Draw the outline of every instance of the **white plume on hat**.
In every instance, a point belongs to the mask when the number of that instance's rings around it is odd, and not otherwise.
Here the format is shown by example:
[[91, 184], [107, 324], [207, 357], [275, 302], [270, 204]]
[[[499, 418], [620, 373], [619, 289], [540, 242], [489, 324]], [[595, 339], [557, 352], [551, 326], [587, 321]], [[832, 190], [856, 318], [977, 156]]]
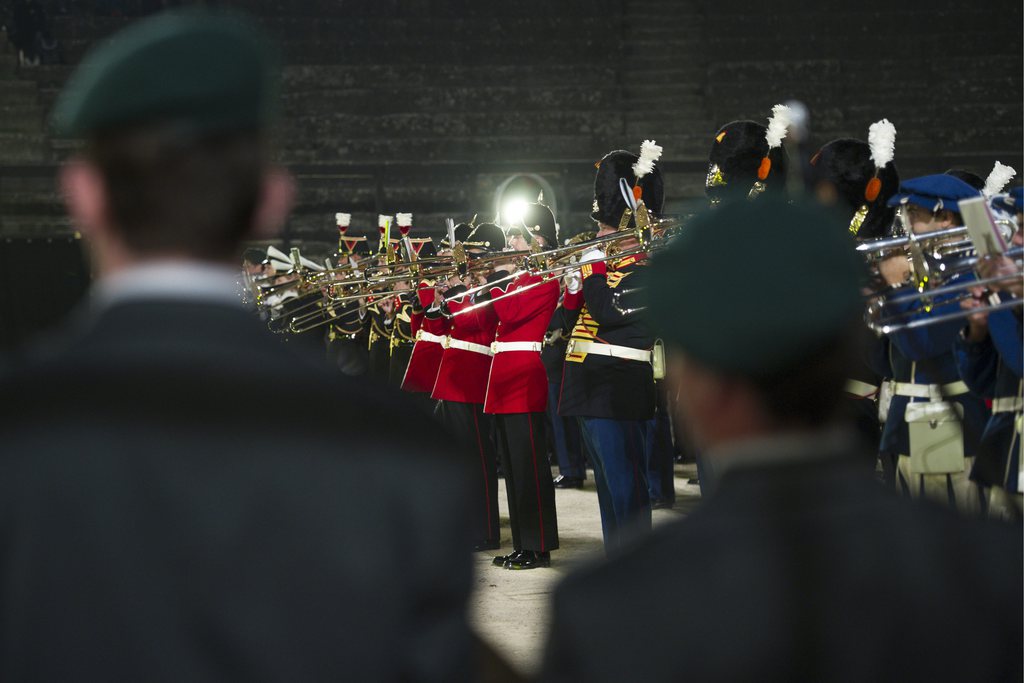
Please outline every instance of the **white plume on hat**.
[[991, 197], [1001, 192], [1016, 174], [1015, 169], [998, 161], [996, 161], [992, 170], [986, 180], [982, 192], [984, 196]]
[[395, 213], [395, 219], [398, 226], [402, 227], [411, 226], [412, 224], [412, 213]]
[[882, 168], [894, 159], [896, 131], [895, 126], [887, 119], [883, 119], [870, 125], [868, 136], [868, 143], [870, 150], [870, 158], [878, 169]]
[[351, 221], [351, 214], [345, 213], [335, 213], [335, 219], [338, 226], [345, 227], [349, 226]]
[[325, 270], [325, 267], [303, 256], [300, 256], [300, 264], [312, 270], [317, 271], [321, 271]]
[[448, 246], [453, 247], [455, 243], [455, 224], [453, 219], [449, 217], [450, 218], [446, 218], [446, 229], [448, 236]]
[[272, 245], [269, 245], [267, 249], [267, 257], [271, 259], [275, 259], [282, 262], [291, 262], [291, 257], [283, 252]]
[[779, 147], [786, 136], [789, 128], [794, 118], [794, 114], [791, 108], [782, 104], [776, 104], [772, 110], [772, 115], [769, 120], [766, 135], [766, 139], [770, 150]]
[[663, 149], [652, 140], [643, 140], [639, 157], [632, 167], [633, 173], [638, 181], [645, 176], [653, 171], [655, 163], [660, 159]]
[[383, 228], [387, 226], [391, 222], [393, 217], [389, 215], [378, 214], [378, 227]]

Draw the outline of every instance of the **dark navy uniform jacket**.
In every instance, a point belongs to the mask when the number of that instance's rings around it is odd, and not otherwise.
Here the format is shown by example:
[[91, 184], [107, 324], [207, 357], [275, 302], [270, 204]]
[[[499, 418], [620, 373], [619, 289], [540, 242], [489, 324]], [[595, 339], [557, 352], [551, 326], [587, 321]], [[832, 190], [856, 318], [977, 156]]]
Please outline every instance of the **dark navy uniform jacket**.
[[[1001, 310], [989, 314], [989, 336], [982, 342], [972, 343], [959, 336], [956, 345], [956, 358], [959, 371], [965, 383], [978, 395], [991, 399], [1020, 397], [1022, 393], [1022, 368], [1024, 352], [1021, 321], [1013, 311]], [[1020, 438], [1016, 423], [1019, 412], [993, 412], [982, 433], [972, 478], [984, 486], [1000, 486], [1011, 492], [1019, 492]]]
[[682, 521], [664, 525], [608, 560], [572, 572], [555, 591], [547, 657], [540, 680], [545, 683], [645, 681], [757, 682], [987, 682], [1021, 680], [1022, 547], [1019, 527], [968, 519], [928, 503], [907, 500], [875, 483], [857, 454], [830, 454], [823, 449], [806, 452], [803, 461], [756, 464], [724, 473], [715, 492]]
[[[889, 343], [879, 346], [882, 357], [875, 371], [898, 382], [920, 384], [948, 384], [961, 381], [954, 354], [954, 344], [960, 329], [961, 319], [949, 322], [894, 332], [889, 335]], [[881, 452], [909, 455], [909, 431], [903, 415], [909, 402], [924, 402], [929, 399], [893, 396], [888, 412], [880, 447]], [[968, 458], [976, 454], [982, 430], [989, 417], [989, 411], [980, 397], [970, 392], [948, 398], [963, 407], [964, 453]], [[931, 312], [925, 312], [920, 300], [888, 304], [886, 314], [902, 314], [908, 321], [960, 309], [958, 303], [935, 301]], [[908, 287], [896, 293], [897, 298], [911, 291]]]
[[[595, 417], [628, 420], [649, 420], [655, 415], [655, 388], [652, 365], [648, 362], [569, 351], [566, 355], [558, 414], [565, 416]], [[604, 343], [644, 350], [653, 348], [654, 337], [638, 313], [628, 312], [628, 306], [639, 299], [636, 295], [615, 298], [616, 291], [637, 290], [645, 286], [646, 255], [626, 257], [612, 264], [607, 273], [596, 267], [588, 275], [588, 265], [584, 266], [582, 295], [585, 305], [579, 310], [572, 334], [572, 340]], [[568, 294], [562, 305], [569, 311], [575, 303]]]

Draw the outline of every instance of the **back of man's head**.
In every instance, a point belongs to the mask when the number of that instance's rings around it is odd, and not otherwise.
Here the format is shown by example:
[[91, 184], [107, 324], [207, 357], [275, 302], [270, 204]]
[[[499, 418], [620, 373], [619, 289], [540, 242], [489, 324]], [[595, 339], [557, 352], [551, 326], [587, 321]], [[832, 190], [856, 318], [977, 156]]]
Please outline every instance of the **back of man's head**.
[[[97, 181], [90, 183], [63, 178], [73, 213], [80, 222], [98, 223], [137, 258], [159, 255], [203, 259], [222, 259], [232, 256], [257, 223], [268, 168], [266, 136], [278, 100], [276, 51], [258, 30], [240, 16], [190, 11], [161, 14], [130, 26], [87, 56], [61, 94], [51, 120], [57, 134], [85, 138], [83, 153], [71, 166], [88, 167]], [[80, 192], [92, 189], [102, 195], [102, 211], [83, 215]], [[95, 232], [95, 226], [84, 225], [85, 233]]]
[[[787, 203], [767, 197], [757, 202], [735, 202], [704, 213], [687, 224], [671, 246], [653, 259], [649, 291], [649, 322], [667, 343], [677, 381], [681, 371], [686, 381], [679, 387], [681, 408], [707, 414], [685, 416], [690, 421], [720, 419], [722, 423], [703, 435], [712, 440], [747, 437], [766, 432], [821, 427], [834, 418], [841, 400], [843, 383], [851, 364], [857, 335], [852, 333], [863, 308], [860, 290], [863, 267], [841, 217], [815, 205]], [[699, 436], [706, 425], [694, 425]]]

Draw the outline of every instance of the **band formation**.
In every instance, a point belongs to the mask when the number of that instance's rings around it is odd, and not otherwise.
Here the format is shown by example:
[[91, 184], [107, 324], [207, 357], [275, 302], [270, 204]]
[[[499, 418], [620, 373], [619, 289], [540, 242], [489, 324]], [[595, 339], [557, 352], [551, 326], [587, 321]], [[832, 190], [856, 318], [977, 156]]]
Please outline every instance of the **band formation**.
[[[680, 451], [691, 452], [682, 426], [674, 423], [663, 378], [665, 353], [642, 319], [648, 258], [686, 230], [687, 216], [664, 215], [666, 186], [658, 166], [663, 148], [645, 140], [637, 153], [613, 150], [597, 163], [592, 219], [597, 228], [562, 240], [557, 219], [541, 198], [497, 222], [448, 220], [443, 240], [414, 236], [412, 214], [380, 215], [377, 235], [352, 235], [350, 214], [337, 213], [338, 250], [322, 263], [274, 248], [246, 252], [243, 297], [289, 343], [324, 349], [343, 374], [370, 376], [406, 391], [464, 442], [475, 459], [475, 549], [499, 550], [498, 477], [505, 479], [513, 549], [494, 558], [494, 565], [513, 570], [548, 566], [559, 541], [554, 488], [582, 487], [588, 464], [593, 468], [606, 549], [650, 528], [652, 510], [674, 504], [673, 462]], [[846, 213], [851, 248], [861, 253], [872, 277], [864, 284], [865, 324], [850, 334], [863, 334], [865, 353], [849, 370], [847, 405], [879, 477], [908, 495], [933, 497], [970, 514], [1017, 518], [1021, 515], [1022, 332], [1021, 323], [1021, 186], [1008, 189], [1016, 171], [998, 162], [986, 180], [964, 169], [902, 180], [895, 167], [896, 128], [886, 119], [871, 125], [866, 139], [834, 139], [811, 155], [790, 142], [803, 136], [800, 110], [777, 104], [765, 125], [752, 121], [731, 121], [712, 135], [705, 193], [711, 204], [804, 194]], [[550, 436], [561, 474], [552, 481], [547, 453]]]

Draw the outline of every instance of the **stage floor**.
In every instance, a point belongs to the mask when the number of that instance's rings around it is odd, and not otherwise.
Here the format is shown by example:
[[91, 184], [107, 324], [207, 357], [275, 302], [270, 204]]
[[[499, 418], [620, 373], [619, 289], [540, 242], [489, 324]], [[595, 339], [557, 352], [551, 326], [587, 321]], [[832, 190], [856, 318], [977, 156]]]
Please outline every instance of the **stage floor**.
[[[501, 516], [502, 550], [476, 553], [476, 584], [470, 607], [470, 620], [477, 632], [513, 666], [524, 674], [532, 674], [540, 667], [550, 619], [549, 610], [550, 594], [559, 580], [579, 564], [599, 558], [602, 552], [602, 537], [596, 487], [590, 470], [584, 490], [556, 489], [556, 504], [559, 529], [560, 549], [552, 552], [552, 567], [525, 571], [510, 571], [491, 566], [493, 556], [510, 552], [512, 547], [504, 483], [499, 481], [499, 511]], [[674, 509], [654, 510], [654, 525], [680, 519], [700, 500], [697, 486], [686, 484], [689, 479], [696, 476], [696, 465], [675, 466], [676, 503]], [[557, 468], [553, 468], [553, 475], [557, 475]]]

